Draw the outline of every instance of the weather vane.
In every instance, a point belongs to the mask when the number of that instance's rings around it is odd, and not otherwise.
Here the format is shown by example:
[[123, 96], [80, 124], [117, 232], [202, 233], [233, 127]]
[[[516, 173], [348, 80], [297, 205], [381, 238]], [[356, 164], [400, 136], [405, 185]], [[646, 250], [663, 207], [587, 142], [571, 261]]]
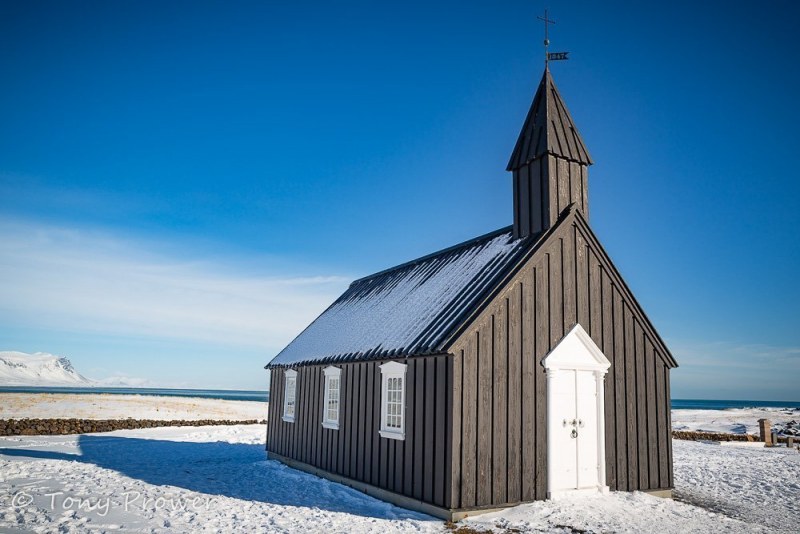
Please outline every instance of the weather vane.
[[545, 8], [544, 17], [538, 16], [536, 17], [544, 22], [545, 32], [544, 46], [545, 50], [545, 64], [548, 65], [549, 61], [568, 60], [568, 56], [569, 52], [548, 52], [548, 47], [550, 43], [549, 38], [549, 24], [555, 24], [555, 21], [548, 18], [548, 12]]

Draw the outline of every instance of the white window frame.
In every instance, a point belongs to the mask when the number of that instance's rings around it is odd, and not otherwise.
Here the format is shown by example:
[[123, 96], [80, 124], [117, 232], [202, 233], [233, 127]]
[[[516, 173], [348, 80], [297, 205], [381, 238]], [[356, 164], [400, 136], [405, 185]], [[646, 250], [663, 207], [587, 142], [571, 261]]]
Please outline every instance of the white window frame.
[[[324, 394], [323, 413], [322, 426], [329, 429], [338, 430], [340, 419], [342, 394], [341, 369], [333, 366], [329, 366], [324, 369], [325, 380], [324, 381]], [[331, 389], [334, 379], [338, 385], [337, 389], [336, 408], [335, 418], [329, 417], [329, 406]]]
[[[381, 425], [379, 433], [381, 437], [399, 440], [404, 440], [405, 418], [406, 384], [406, 377], [407, 365], [396, 362], [389, 362], [380, 366], [381, 374]], [[397, 402], [390, 403], [395, 405], [396, 409], [399, 408], [399, 414], [395, 413], [391, 415], [393, 418], [399, 416], [399, 429], [395, 426], [389, 426], [389, 422], [390, 416], [389, 412], [390, 408], [389, 387], [390, 379], [400, 379], [400, 395], [399, 406]]]
[[[294, 423], [297, 404], [297, 371], [289, 369], [285, 373], [284, 403], [282, 421]], [[290, 405], [291, 403], [291, 414], [288, 413]]]

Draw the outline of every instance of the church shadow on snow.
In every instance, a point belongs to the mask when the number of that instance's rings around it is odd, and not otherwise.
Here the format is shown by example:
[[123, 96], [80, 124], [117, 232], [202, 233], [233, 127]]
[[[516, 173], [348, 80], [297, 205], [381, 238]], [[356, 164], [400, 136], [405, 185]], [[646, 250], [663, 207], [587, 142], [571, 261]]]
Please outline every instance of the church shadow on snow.
[[265, 460], [264, 444], [243, 444], [224, 442], [185, 442], [87, 434], [78, 437], [79, 454], [29, 449], [0, 449], [0, 455], [34, 459], [76, 461], [115, 471], [125, 476], [158, 486], [172, 486], [198, 493], [282, 505], [313, 508], [362, 516], [387, 519], [425, 519], [429, 517], [372, 498], [355, 490], [288, 467], [276, 461]]

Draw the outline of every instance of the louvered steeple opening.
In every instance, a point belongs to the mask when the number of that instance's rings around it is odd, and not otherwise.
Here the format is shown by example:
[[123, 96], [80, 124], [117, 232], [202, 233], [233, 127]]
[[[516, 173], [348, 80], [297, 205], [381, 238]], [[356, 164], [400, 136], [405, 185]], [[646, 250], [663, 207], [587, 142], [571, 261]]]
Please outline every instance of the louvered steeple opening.
[[588, 166], [593, 163], [580, 135], [553, 81], [550, 71], [546, 68], [530, 109], [507, 167], [513, 173], [514, 195], [514, 236], [520, 238], [545, 231], [555, 224], [562, 212], [572, 204], [576, 205], [588, 220]]

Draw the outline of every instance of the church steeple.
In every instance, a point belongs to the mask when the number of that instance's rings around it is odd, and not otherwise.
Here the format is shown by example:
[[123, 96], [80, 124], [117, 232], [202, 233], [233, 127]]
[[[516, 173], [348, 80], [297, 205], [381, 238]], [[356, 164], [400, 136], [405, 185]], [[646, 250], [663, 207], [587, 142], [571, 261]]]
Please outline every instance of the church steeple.
[[593, 162], [553, 81], [547, 66], [507, 167], [513, 173], [514, 187], [514, 237], [523, 237], [545, 231], [555, 224], [563, 210], [574, 203], [588, 220], [588, 168]]

